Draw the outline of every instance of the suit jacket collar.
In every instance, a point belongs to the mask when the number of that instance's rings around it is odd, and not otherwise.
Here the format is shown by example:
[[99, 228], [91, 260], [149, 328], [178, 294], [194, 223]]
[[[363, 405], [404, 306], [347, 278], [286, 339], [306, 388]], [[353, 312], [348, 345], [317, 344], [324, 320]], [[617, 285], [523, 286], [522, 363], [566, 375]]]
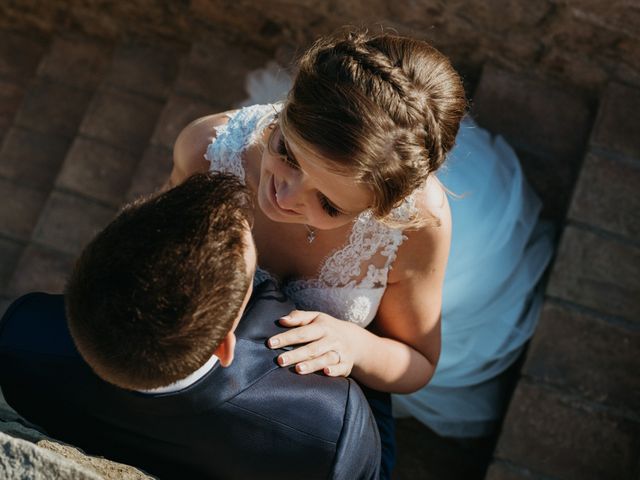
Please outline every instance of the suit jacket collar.
[[23, 296], [6, 314], [0, 327], [2, 331], [0, 349], [8, 348], [28, 357], [27, 362], [37, 351], [39, 358], [33, 362], [46, 360], [48, 364], [57, 364], [61, 376], [57, 381], [60, 388], [72, 390], [89, 402], [95, 401], [102, 405], [111, 405], [115, 411], [119, 405], [126, 405], [127, 409], [138, 410], [159, 415], [173, 415], [207, 410], [233, 397], [274, 369], [280, 368], [275, 361], [281, 351], [268, 349], [265, 342], [269, 337], [285, 330], [276, 322], [280, 317], [289, 313], [294, 307], [278, 290], [273, 281], [266, 280], [256, 287], [236, 331], [237, 342], [235, 358], [231, 365], [225, 368], [217, 364], [199, 380], [185, 389], [176, 392], [161, 394], [148, 394], [121, 389], [100, 379], [83, 360], [74, 345], [67, 326], [63, 296], [38, 293]]

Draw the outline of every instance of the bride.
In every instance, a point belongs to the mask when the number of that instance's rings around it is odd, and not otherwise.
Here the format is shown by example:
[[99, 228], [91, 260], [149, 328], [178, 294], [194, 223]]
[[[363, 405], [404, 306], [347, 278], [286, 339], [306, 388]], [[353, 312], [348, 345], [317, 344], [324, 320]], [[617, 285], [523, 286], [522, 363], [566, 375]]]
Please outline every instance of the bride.
[[198, 119], [185, 128], [176, 140], [170, 184], [177, 184], [195, 172], [214, 170], [232, 172], [254, 190], [256, 207], [253, 229], [262, 274], [274, 277], [299, 308], [279, 321], [292, 329], [268, 340], [271, 347], [297, 346], [277, 358], [281, 366], [294, 366], [301, 375], [319, 371], [332, 376], [352, 376], [371, 389], [395, 393], [393, 400], [397, 414], [411, 414], [441, 435], [469, 437], [490, 434], [501, 414], [504, 387], [501, 375], [517, 358], [534, 329], [541, 301], [534, 289], [552, 254], [551, 233], [538, 222], [540, 203], [524, 179], [514, 151], [500, 138], [493, 138], [465, 116], [466, 102], [461, 80], [444, 55], [422, 41], [393, 35], [346, 32], [320, 39], [300, 58], [293, 84], [284, 103], [255, 105]]

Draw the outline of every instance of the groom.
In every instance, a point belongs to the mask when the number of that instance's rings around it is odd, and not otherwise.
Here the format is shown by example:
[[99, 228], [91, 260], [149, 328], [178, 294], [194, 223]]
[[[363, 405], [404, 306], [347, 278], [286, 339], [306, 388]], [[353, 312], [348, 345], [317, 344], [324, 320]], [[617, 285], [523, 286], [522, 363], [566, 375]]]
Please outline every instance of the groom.
[[342, 479], [379, 478], [380, 437], [366, 400], [354, 380], [316, 375], [302, 376], [276, 365], [277, 353], [264, 345], [267, 338], [282, 330], [276, 320], [294, 308], [269, 280], [254, 283], [257, 256], [250, 232], [250, 197], [245, 188], [229, 175], [197, 175], [170, 191], [131, 204], [84, 249], [69, 282], [66, 296], [33, 293], [16, 300], [0, 322], [0, 384], [7, 401], [23, 416], [47, 430], [50, 435], [84, 448], [88, 452], [135, 465], [163, 478], [337, 478]]

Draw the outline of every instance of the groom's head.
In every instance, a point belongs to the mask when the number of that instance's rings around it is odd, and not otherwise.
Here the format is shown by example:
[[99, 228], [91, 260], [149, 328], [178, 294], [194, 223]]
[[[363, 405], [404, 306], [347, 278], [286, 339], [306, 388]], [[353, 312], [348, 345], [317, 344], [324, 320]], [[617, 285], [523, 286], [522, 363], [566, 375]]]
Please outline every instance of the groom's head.
[[166, 192], [136, 201], [126, 206], [110, 224], [93, 239], [80, 256], [67, 286], [66, 300], [69, 329], [80, 353], [97, 374], [105, 380], [124, 388], [142, 390], [164, 386], [186, 377], [207, 362], [215, 352], [223, 365], [230, 363], [233, 356], [233, 330], [248, 299], [256, 263], [255, 250], [249, 228], [251, 221], [251, 198], [247, 189], [232, 176], [221, 174], [201, 174]]

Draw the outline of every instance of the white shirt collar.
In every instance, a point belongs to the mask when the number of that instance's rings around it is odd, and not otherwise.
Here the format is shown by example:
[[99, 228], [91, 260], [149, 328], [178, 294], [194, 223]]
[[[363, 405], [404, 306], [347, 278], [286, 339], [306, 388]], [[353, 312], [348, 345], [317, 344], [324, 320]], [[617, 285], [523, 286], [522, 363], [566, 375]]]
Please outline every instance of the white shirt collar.
[[185, 389], [198, 381], [214, 367], [218, 360], [217, 356], [213, 355], [206, 363], [193, 373], [184, 378], [166, 386], [156, 388], [147, 390], [138, 390], [139, 392], [144, 393], [152, 394], [173, 393]]

